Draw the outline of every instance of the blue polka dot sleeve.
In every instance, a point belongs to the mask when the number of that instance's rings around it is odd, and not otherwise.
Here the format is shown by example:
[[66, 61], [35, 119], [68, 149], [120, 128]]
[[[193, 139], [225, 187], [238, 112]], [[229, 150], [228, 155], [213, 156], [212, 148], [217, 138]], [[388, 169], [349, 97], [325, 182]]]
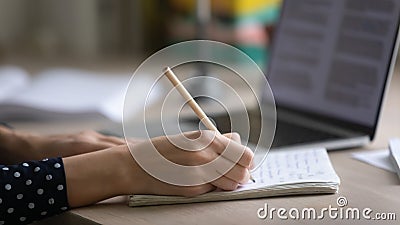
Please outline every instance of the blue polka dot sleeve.
[[69, 209], [67, 198], [65, 174], [62, 159], [60, 158], [53, 158], [40, 161], [34, 161], [26, 162], [16, 165], [0, 165], [0, 225], [5, 224], [27, 224], [62, 212]]

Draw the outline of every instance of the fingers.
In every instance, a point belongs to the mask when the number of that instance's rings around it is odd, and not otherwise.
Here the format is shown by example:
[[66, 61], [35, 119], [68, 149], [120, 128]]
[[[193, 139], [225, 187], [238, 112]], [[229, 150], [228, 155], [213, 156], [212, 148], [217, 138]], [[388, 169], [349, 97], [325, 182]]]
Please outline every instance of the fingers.
[[[170, 136], [169, 139], [162, 137], [151, 139], [151, 142], [160, 154], [170, 161], [180, 165], [192, 166], [203, 165], [207, 163], [214, 162], [215, 159], [220, 158], [220, 160], [215, 162], [214, 167], [204, 167], [198, 172], [191, 175], [203, 178], [213, 178], [211, 179], [201, 179], [211, 181], [206, 187], [202, 185], [189, 187], [169, 187], [169, 193], [177, 193], [178, 195], [191, 196], [204, 193], [209, 191], [216, 187], [225, 190], [235, 190], [241, 184], [247, 183], [250, 177], [248, 169], [252, 163], [253, 153], [249, 148], [240, 144], [241, 142], [239, 134], [233, 133], [223, 135], [219, 135], [214, 132], [208, 131], [200, 131], [186, 132], [180, 135]], [[197, 151], [190, 151], [173, 144], [176, 142], [181, 143], [185, 138], [190, 139], [186, 144], [188, 149], [200, 149]], [[202, 147], [205, 142], [204, 148], [196, 148], [200, 145]], [[156, 166], [158, 162], [154, 162]]]
[[108, 136], [104, 135], [92, 130], [86, 130], [88, 131], [84, 131], [76, 135], [72, 135], [72, 138], [78, 140], [86, 141], [92, 143], [92, 144], [96, 144], [96, 143], [100, 146], [107, 143], [107, 145], [108, 147], [110, 143], [112, 147], [113, 146], [125, 144], [125, 140], [114, 136]]
[[251, 170], [255, 168], [254, 160], [252, 158], [249, 168]]
[[[247, 147], [240, 144], [240, 135], [237, 133], [230, 133], [222, 135], [217, 135], [215, 139], [213, 139], [212, 144], [209, 146], [211, 151], [201, 151], [197, 154], [206, 154], [205, 160], [199, 160], [197, 157], [193, 160], [198, 161], [197, 165], [201, 165], [213, 160], [219, 155], [226, 159], [220, 162], [219, 168], [228, 168], [233, 167], [230, 171], [223, 175], [239, 183], [247, 183], [249, 179], [250, 175], [248, 170], [252, 165], [252, 160], [254, 155], [252, 151]], [[217, 153], [218, 155], [210, 154], [212, 153]], [[219, 172], [223, 170], [218, 169]]]
[[82, 154], [88, 153], [105, 149], [112, 147], [116, 146], [115, 145], [107, 142], [98, 142], [94, 143], [82, 142], [75, 142], [73, 143], [55, 144], [55, 145], [58, 150], [56, 151], [52, 150], [46, 152], [45, 157], [53, 157], [60, 156], [65, 157]]
[[236, 132], [232, 132], [234, 133], [227, 133], [222, 135], [230, 139], [231, 139], [236, 142], [239, 143], [241, 143], [241, 139], [240, 135]]
[[251, 167], [254, 154], [247, 146], [246, 148], [245, 146], [244, 151], [241, 157], [237, 163], [238, 164], [246, 168], [250, 168]]
[[122, 139], [117, 137], [111, 136], [105, 136], [103, 135], [99, 137], [99, 141], [100, 139], [101, 141], [111, 143], [109, 144], [120, 145], [125, 144], [125, 140]]
[[222, 176], [215, 180], [211, 182], [212, 185], [223, 190], [230, 191], [237, 189], [240, 184], [247, 184], [250, 178], [250, 173], [248, 169], [239, 165], [235, 165], [232, 169]]
[[116, 146], [116, 144], [105, 141], [97, 141], [93, 143], [80, 143], [83, 145], [87, 144], [86, 145], [88, 150], [89, 149], [96, 150], [101, 150], [112, 147]]
[[[250, 178], [250, 173], [248, 169], [253, 165], [253, 158], [254, 154], [249, 148], [240, 144], [240, 135], [236, 133], [224, 134], [220, 140], [225, 147], [227, 151], [221, 152], [221, 156], [232, 162], [237, 163], [230, 170], [221, 177], [213, 182], [211, 183], [215, 186], [224, 190], [235, 190], [240, 184], [244, 184], [248, 182]], [[233, 140], [234, 142], [230, 141], [229, 139]], [[240, 158], [237, 157], [240, 156]]]
[[180, 187], [180, 191], [179, 189], [176, 195], [182, 195], [186, 197], [193, 197], [199, 195], [215, 190], [215, 186], [210, 184], [205, 184], [201, 185], [188, 187]]
[[212, 182], [211, 184], [218, 188], [223, 189], [221, 190], [231, 191], [237, 189], [237, 188], [239, 185], [239, 183], [228, 178], [224, 176], [221, 176], [220, 178]]
[[250, 148], [249, 148], [237, 142], [233, 141], [222, 135], [214, 142], [220, 142], [216, 148], [217, 153], [224, 157], [225, 158], [242, 166], [247, 168], [250, 167], [254, 155]]
[[245, 184], [249, 182], [250, 176], [249, 169], [239, 165], [235, 165], [232, 169], [225, 174], [224, 173], [224, 177], [228, 178], [231, 180], [237, 182], [235, 183]]
[[[236, 164], [227, 172], [223, 172], [223, 175], [220, 173], [223, 176], [220, 177], [216, 180], [210, 183], [217, 187], [224, 190], [234, 190], [241, 184], [249, 183], [248, 182], [250, 178], [250, 174], [248, 168], [244, 167], [240, 165]], [[222, 164], [226, 163], [229, 161], [225, 159], [227, 161], [221, 161]], [[218, 166], [217, 170], [221, 169]], [[221, 164], [218, 165], [221, 166]]]
[[71, 134], [52, 135], [47, 137], [46, 140], [41, 148], [44, 157], [62, 156], [64, 157], [82, 154], [88, 153], [109, 148], [116, 146], [125, 144], [124, 140], [116, 137], [103, 135], [95, 131], [91, 130], [87, 130], [79, 133]]

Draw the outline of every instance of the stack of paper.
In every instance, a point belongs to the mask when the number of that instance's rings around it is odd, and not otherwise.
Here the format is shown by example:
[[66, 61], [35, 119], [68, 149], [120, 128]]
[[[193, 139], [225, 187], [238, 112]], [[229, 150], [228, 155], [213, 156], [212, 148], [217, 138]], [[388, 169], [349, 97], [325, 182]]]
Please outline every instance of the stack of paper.
[[395, 138], [395, 139], [390, 140], [389, 147], [390, 152], [390, 156], [389, 157], [392, 163], [395, 170], [399, 177], [400, 179], [400, 140], [399, 138]]
[[252, 174], [257, 183], [249, 183], [244, 185], [233, 191], [215, 191], [195, 197], [162, 196], [150, 195], [132, 195], [129, 199], [129, 206], [134, 206], [157, 205], [215, 201], [227, 200], [246, 199], [285, 195], [311, 194], [332, 193], [337, 193], [340, 180], [332, 166], [327, 153], [325, 149], [304, 149], [298, 150], [283, 151], [285, 150], [270, 151], [264, 163], [255, 171]]
[[[121, 122], [123, 113], [124, 101], [124, 96], [130, 80], [131, 74], [105, 74], [89, 71], [66, 68], [49, 69], [31, 77], [30, 75], [20, 68], [9, 66], [0, 68], [0, 120], [21, 119], [59, 119], [72, 117], [76, 118], [80, 118], [84, 116], [92, 117], [96, 115], [104, 116], [116, 122]], [[153, 81], [149, 77], [141, 76], [134, 85], [133, 90], [138, 93], [148, 92], [148, 90], [143, 90], [143, 85]], [[135, 102], [131, 104], [132, 108], [129, 112], [132, 116], [139, 110], [143, 109], [144, 99], [135, 99]], [[156, 99], [149, 99], [150, 103]], [[151, 96], [158, 96], [156, 93]]]

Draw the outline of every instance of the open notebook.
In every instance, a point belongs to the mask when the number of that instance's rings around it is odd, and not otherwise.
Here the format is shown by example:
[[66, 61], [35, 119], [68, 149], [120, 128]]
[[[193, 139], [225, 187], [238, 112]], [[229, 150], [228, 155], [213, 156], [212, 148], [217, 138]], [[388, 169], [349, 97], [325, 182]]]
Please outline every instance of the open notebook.
[[186, 203], [244, 199], [256, 198], [285, 195], [311, 194], [334, 193], [338, 191], [340, 180], [332, 166], [327, 153], [325, 149], [321, 148], [317, 149], [308, 149], [270, 151], [264, 163], [252, 174], [257, 183], [249, 183], [244, 185], [233, 191], [215, 191], [195, 197], [161, 196], [151, 195], [131, 195], [129, 198], [129, 206], [141, 206]]

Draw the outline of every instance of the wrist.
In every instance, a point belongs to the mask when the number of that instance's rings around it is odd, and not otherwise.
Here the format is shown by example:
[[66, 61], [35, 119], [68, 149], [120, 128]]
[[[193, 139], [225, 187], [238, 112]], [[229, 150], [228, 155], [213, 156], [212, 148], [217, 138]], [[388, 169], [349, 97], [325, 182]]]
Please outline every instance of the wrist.
[[122, 181], [121, 186], [121, 194], [137, 194], [145, 192], [146, 184], [146, 177], [147, 175], [145, 171], [140, 167], [131, 154], [129, 149], [127, 145], [119, 149], [119, 159], [121, 163], [120, 180]]
[[71, 207], [77, 207], [90, 204], [112, 197], [120, 195], [131, 194], [129, 187], [132, 187], [130, 180], [132, 174], [129, 173], [128, 166], [132, 167], [132, 163], [128, 164], [126, 151], [124, 151], [125, 145], [103, 150], [69, 157], [63, 159], [67, 185], [68, 199]]

